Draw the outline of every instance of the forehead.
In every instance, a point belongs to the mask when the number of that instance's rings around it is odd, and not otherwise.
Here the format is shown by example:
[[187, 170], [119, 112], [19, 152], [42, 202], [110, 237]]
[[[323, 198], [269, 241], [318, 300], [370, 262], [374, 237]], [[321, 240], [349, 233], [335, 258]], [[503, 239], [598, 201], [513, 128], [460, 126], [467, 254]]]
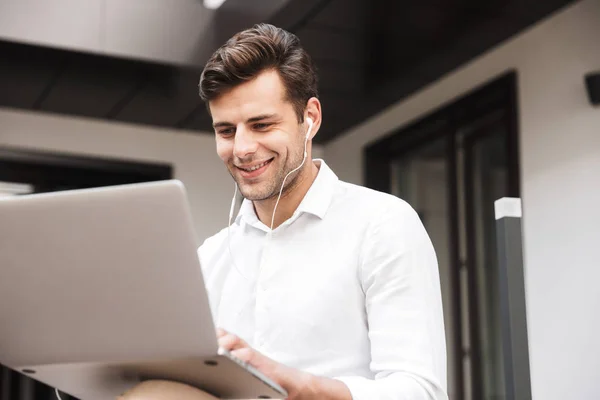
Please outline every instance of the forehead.
[[214, 121], [221, 121], [238, 122], [252, 117], [256, 115], [268, 113], [283, 113], [288, 109], [293, 110], [290, 102], [286, 100], [285, 87], [278, 73], [274, 70], [268, 70], [260, 74], [252, 80], [241, 84], [231, 89], [209, 103], [212, 116]]

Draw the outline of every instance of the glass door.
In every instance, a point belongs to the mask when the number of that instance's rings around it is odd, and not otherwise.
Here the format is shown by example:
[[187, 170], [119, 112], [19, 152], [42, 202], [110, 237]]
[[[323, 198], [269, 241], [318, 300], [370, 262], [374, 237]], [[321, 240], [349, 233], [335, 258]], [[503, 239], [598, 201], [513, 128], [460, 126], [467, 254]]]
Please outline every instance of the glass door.
[[437, 255], [440, 277], [446, 335], [448, 366], [448, 386], [449, 393], [456, 393], [455, 383], [459, 380], [455, 374], [462, 374], [462, 368], [455, 368], [456, 363], [462, 364], [461, 354], [457, 354], [455, 342], [461, 343], [461, 334], [455, 330], [461, 329], [461, 323], [456, 321], [460, 316], [459, 299], [454, 296], [458, 293], [452, 289], [456, 284], [452, 269], [452, 260], [450, 227], [448, 159], [447, 154], [448, 142], [447, 138], [439, 138], [413, 149], [395, 160], [392, 167], [392, 193], [408, 202], [418, 213], [432, 241]]
[[504, 399], [504, 384], [500, 330], [500, 310], [497, 280], [498, 270], [496, 252], [494, 201], [509, 194], [508, 180], [507, 133], [501, 114], [473, 121], [446, 135], [423, 142], [393, 159], [391, 175], [391, 193], [407, 201], [418, 213], [433, 242], [438, 259], [446, 332], [448, 363], [448, 389], [451, 399], [484, 400]]
[[498, 275], [498, 260], [496, 252], [496, 232], [494, 210], [494, 201], [510, 195], [508, 180], [507, 131], [503, 119], [499, 117], [470, 132], [461, 135], [463, 153], [464, 209], [466, 232], [466, 266], [468, 273], [467, 290], [472, 298], [468, 307], [472, 348], [477, 354], [473, 370], [473, 390], [485, 400], [505, 399], [502, 351], [501, 328]]

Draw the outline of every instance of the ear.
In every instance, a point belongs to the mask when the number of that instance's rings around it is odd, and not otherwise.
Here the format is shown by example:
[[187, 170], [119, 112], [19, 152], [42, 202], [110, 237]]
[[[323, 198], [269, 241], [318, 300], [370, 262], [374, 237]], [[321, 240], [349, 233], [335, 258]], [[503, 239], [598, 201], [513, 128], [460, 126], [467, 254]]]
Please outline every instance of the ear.
[[[311, 128], [309, 140], [312, 140], [317, 133], [320, 127], [322, 120], [321, 103], [317, 98], [313, 97], [313, 98], [309, 99], [306, 106], [305, 113], [304, 117], [305, 121], [309, 118], [313, 121], [312, 130]], [[308, 130], [308, 122], [306, 126]]]

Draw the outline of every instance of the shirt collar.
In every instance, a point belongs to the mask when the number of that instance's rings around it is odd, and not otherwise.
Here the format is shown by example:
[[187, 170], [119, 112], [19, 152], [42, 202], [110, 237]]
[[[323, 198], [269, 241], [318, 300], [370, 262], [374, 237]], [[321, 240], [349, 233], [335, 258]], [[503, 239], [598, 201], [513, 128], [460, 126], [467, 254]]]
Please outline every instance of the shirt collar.
[[[313, 161], [319, 168], [317, 176], [294, 214], [299, 215], [302, 213], [309, 213], [323, 219], [330, 205], [334, 192], [335, 184], [338, 180], [337, 176], [327, 165], [322, 159], [314, 159]], [[254, 207], [251, 201], [244, 199], [241, 206], [235, 221], [237, 224], [242, 219], [250, 225], [254, 225], [260, 222], [255, 212]]]

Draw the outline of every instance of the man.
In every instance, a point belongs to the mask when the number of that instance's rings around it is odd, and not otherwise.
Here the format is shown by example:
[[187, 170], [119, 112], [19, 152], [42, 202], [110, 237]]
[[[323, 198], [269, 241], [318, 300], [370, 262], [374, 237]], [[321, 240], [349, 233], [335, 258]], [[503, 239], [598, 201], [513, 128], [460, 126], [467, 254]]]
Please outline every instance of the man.
[[[416, 213], [408, 204], [398, 198], [340, 181], [323, 160], [311, 160], [312, 141], [322, 123], [322, 110], [318, 98], [316, 73], [310, 58], [294, 35], [270, 25], [262, 24], [235, 35], [210, 58], [201, 76], [200, 95], [207, 104], [213, 120], [217, 151], [245, 199], [232, 225], [204, 242], [199, 253], [217, 326], [220, 345], [273, 379], [289, 392], [289, 399], [340, 399], [371, 400], [383, 399], [446, 400], [446, 356], [440, 286], [435, 253], [427, 234]], [[176, 399], [180, 386], [159, 382], [165, 393]], [[136, 398], [150, 399], [156, 391], [149, 389]], [[202, 398], [188, 388], [185, 396]]]

